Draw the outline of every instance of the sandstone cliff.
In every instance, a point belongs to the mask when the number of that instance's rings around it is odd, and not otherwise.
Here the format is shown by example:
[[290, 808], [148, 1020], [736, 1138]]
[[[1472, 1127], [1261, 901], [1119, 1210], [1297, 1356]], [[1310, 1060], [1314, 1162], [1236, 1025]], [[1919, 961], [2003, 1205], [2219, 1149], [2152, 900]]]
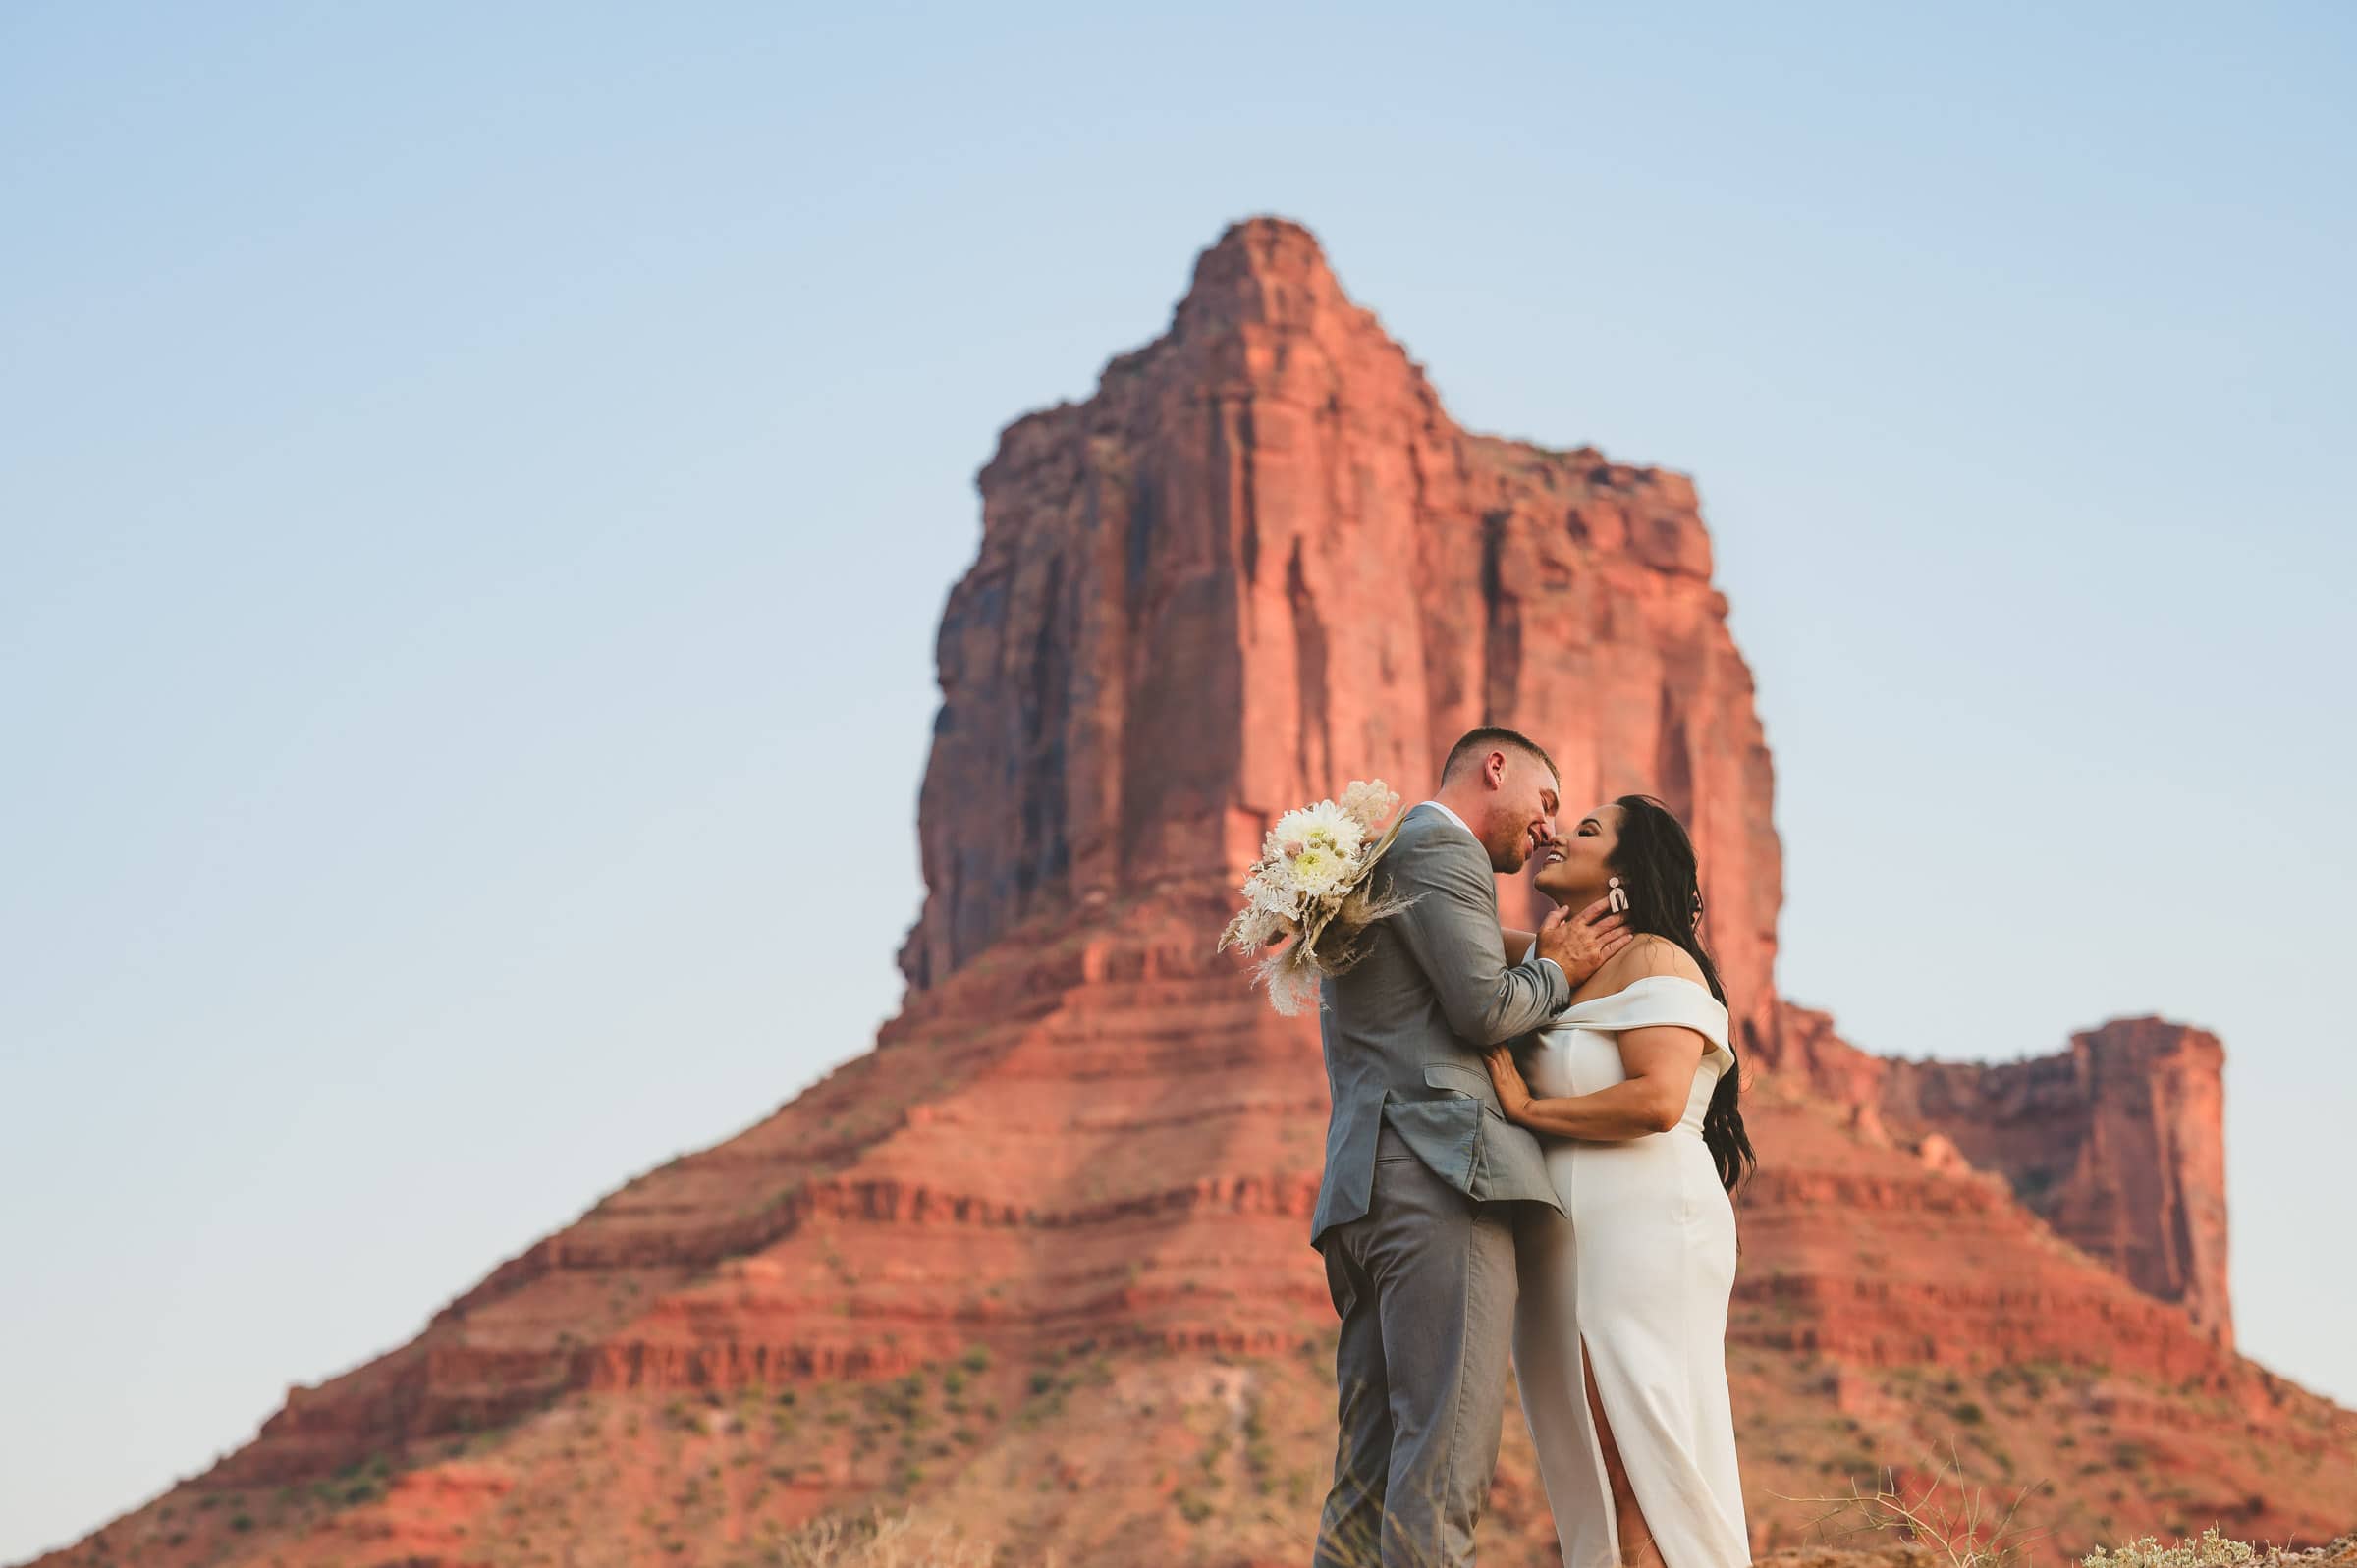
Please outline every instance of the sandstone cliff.
[[1880, 1109], [1888, 1126], [1943, 1135], [1972, 1163], [2002, 1173], [2023, 1202], [2061, 1234], [2158, 1299], [2183, 1304], [2195, 1324], [2230, 1345], [2231, 1312], [2227, 1289], [2222, 1127], [2222, 1049], [2215, 1035], [2144, 1017], [2075, 1035], [2063, 1054], [1997, 1065], [1893, 1061], [1882, 1073]]
[[1781, 885], [1769, 757], [1690, 481], [1673, 473], [1470, 435], [1451, 422], [1424, 375], [1368, 311], [1348, 301], [1305, 230], [1266, 221], [1238, 227], [1203, 257], [1167, 337], [1107, 366], [1097, 397], [1015, 422], [981, 474], [983, 537], [976, 564], [953, 592], [939, 642], [943, 701], [919, 814], [928, 898], [903, 965], [920, 989], [971, 960], [1023, 918], [1178, 879], [1231, 885], [1276, 812], [1333, 792], [1349, 777], [1379, 776], [1417, 799], [1454, 736], [1481, 722], [1512, 723], [1550, 743], [1576, 807], [1643, 784], [1685, 816], [1706, 866], [1713, 931], [1731, 995], [1765, 1004]]

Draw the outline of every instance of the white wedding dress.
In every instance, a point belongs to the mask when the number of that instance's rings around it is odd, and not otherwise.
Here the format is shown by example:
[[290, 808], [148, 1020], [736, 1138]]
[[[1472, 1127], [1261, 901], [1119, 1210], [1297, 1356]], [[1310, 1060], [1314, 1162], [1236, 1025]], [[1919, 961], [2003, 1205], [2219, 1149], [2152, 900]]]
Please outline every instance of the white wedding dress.
[[1700, 1129], [1720, 1076], [1733, 1067], [1727, 1010], [1704, 986], [1680, 977], [1655, 976], [1565, 1009], [1522, 1056], [1531, 1095], [1553, 1099], [1594, 1093], [1625, 1079], [1617, 1033], [1654, 1025], [1684, 1025], [1709, 1041], [1678, 1126], [1617, 1144], [1542, 1138], [1545, 1159], [1567, 1218], [1526, 1205], [1516, 1232], [1519, 1292], [1514, 1330], [1515, 1375], [1566, 1568], [1617, 1568], [1619, 1547], [1602, 1453], [1583, 1385], [1582, 1340], [1605, 1416], [1666, 1568], [1732, 1568], [1750, 1561], [1726, 1371], [1725, 1332], [1736, 1260], [1735, 1219]]

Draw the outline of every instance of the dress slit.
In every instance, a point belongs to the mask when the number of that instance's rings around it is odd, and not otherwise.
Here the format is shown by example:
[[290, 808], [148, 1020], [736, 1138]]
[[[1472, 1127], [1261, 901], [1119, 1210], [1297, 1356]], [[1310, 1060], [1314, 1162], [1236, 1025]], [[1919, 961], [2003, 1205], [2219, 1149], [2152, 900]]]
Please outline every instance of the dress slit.
[[1605, 1535], [1610, 1546], [1610, 1561], [1617, 1566], [1623, 1560], [1606, 1445], [1610, 1441], [1617, 1448], [1609, 1413], [1605, 1408], [1601, 1388], [1594, 1377], [1592, 1358], [1583, 1332], [1578, 1336], [1583, 1404], [1588, 1413], [1588, 1447], [1595, 1467], [1599, 1491], [1606, 1500], [1603, 1522]]

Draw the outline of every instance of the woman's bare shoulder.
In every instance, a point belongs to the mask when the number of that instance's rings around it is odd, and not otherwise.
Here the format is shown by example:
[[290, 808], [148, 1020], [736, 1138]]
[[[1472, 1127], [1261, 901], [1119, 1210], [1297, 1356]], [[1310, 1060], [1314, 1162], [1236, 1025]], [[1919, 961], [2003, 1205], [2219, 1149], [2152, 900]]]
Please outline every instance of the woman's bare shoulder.
[[1618, 953], [1605, 965], [1599, 976], [1598, 991], [1617, 991], [1645, 978], [1667, 976], [1684, 979], [1700, 984], [1705, 983], [1701, 967], [1690, 953], [1668, 938], [1641, 932]]

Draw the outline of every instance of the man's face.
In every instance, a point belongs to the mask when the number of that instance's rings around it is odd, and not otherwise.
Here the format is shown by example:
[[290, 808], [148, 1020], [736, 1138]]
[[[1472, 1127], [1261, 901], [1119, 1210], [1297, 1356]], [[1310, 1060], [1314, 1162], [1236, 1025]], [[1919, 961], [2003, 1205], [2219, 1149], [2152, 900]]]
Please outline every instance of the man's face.
[[1559, 807], [1558, 782], [1550, 769], [1536, 758], [1513, 750], [1493, 753], [1486, 772], [1495, 782], [1496, 799], [1488, 832], [1483, 836], [1495, 870], [1517, 872], [1535, 852], [1554, 838], [1554, 820]]

